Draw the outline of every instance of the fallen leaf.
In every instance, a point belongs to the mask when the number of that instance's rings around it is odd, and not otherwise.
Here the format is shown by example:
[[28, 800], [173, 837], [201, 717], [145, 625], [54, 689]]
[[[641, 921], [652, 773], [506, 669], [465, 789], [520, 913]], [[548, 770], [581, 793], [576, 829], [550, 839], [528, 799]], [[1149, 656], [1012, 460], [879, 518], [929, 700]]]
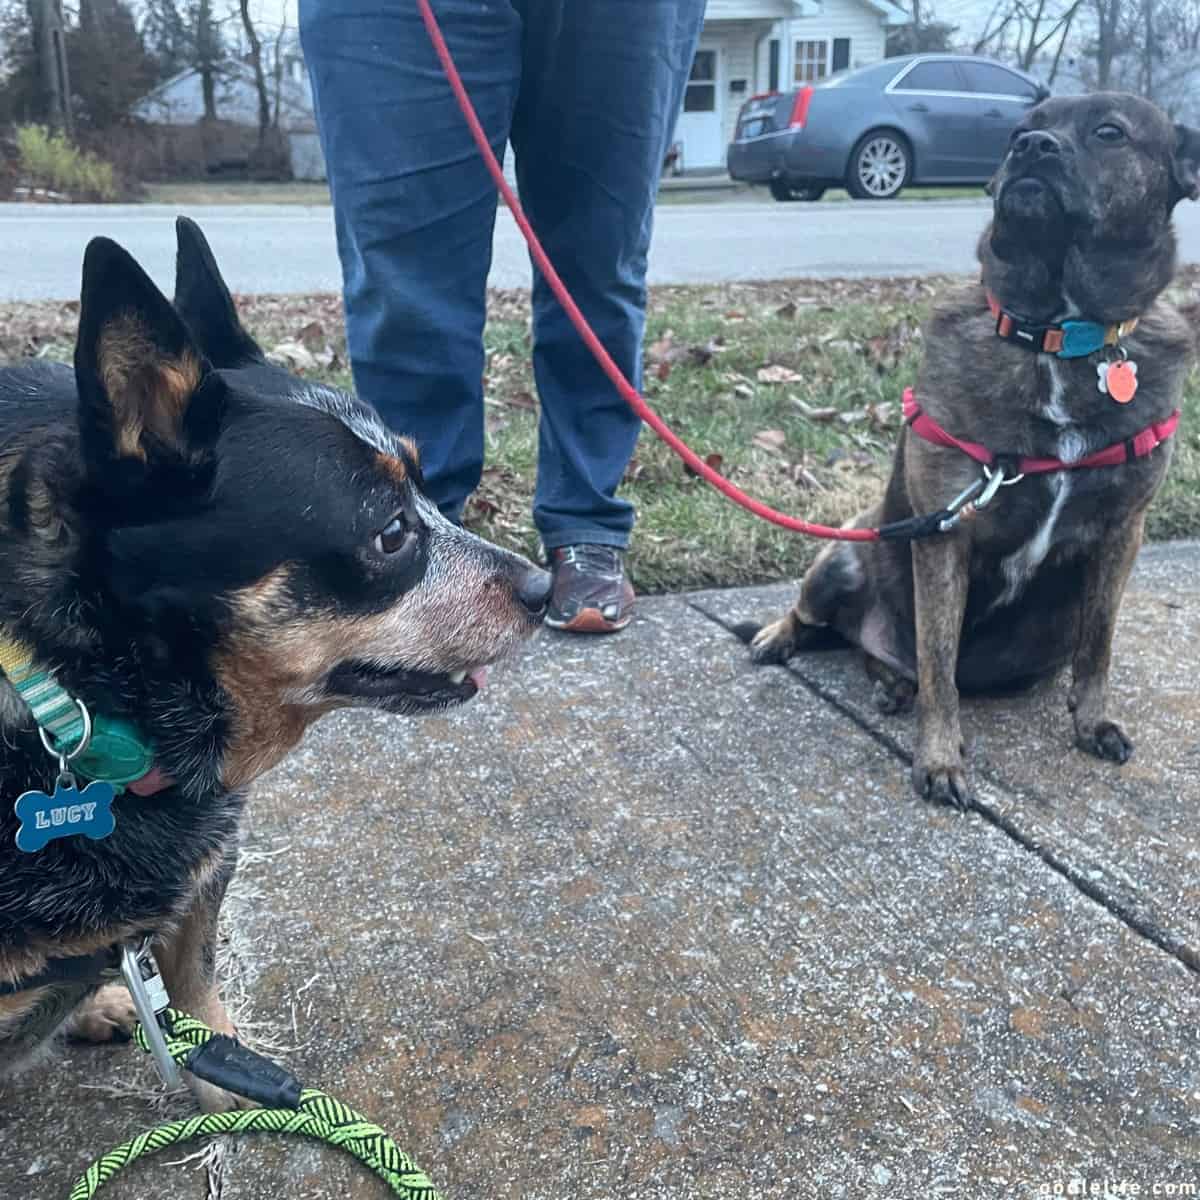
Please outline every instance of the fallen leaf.
[[754, 394], [753, 387], [747, 383], [739, 383], [735, 385], [733, 390], [735, 395], [741, 398], [746, 399], [752, 398]]
[[315, 320], [307, 323], [296, 333], [296, 340], [310, 350], [316, 350], [324, 346], [326, 339], [324, 327], [320, 322]]
[[267, 361], [296, 372], [311, 371], [318, 366], [317, 360], [305, 346], [295, 341], [285, 341], [279, 343], [266, 354]]
[[524, 410], [534, 410], [536, 407], [536, 402], [534, 396], [528, 391], [522, 390], [508, 395], [505, 399], [507, 404], [512, 407]]
[[795, 300], [789, 300], [775, 310], [775, 315], [784, 319], [792, 319], [796, 316], [798, 309]]
[[803, 376], [787, 367], [775, 363], [758, 369], [757, 378], [759, 382], [771, 384], [784, 384], [802, 382]]
[[667, 331], [663, 336], [648, 347], [646, 353], [647, 358], [654, 364], [668, 359], [673, 347], [673, 335], [672, 331]]
[[780, 453], [786, 444], [786, 435], [784, 431], [776, 429], [760, 431], [754, 435], [752, 441], [755, 446], [774, 453]]
[[665, 360], [658, 363], [656, 370], [656, 376], [659, 381], [665, 382], [669, 377], [671, 373], [671, 363]]
[[[715, 471], [719, 472], [723, 464], [723, 456], [718, 453], [711, 453], [705, 456], [703, 460], [706, 466]], [[689, 476], [695, 477], [699, 477], [699, 472], [695, 471], [689, 464], [683, 463], [685, 471]]]
[[801, 463], [791, 464], [790, 473], [793, 482], [810, 490], [824, 492], [828, 488]]
[[746, 320], [746, 314], [738, 310], [731, 310], [724, 313], [724, 318], [731, 323], [741, 322]]
[[819, 423], [826, 423], [833, 420], [838, 416], [839, 410], [832, 407], [813, 407], [795, 397], [791, 397], [792, 403], [806, 419]]
[[488, 498], [480, 496], [474, 496], [470, 502], [471, 508], [480, 515], [489, 517], [497, 514], [500, 510], [499, 506]]

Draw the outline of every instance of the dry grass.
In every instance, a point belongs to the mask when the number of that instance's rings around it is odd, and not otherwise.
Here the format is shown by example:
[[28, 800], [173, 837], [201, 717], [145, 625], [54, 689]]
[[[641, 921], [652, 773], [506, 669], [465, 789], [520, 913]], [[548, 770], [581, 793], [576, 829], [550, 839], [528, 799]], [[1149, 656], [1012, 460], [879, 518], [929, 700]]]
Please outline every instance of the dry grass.
[[[652, 292], [647, 338], [645, 391], [649, 400], [686, 441], [747, 492], [791, 514], [836, 525], [877, 496], [886, 476], [899, 420], [899, 395], [914, 376], [920, 352], [920, 323], [946, 279], [889, 281], [831, 281], [660, 288]], [[646, 592], [745, 584], [798, 576], [819, 544], [752, 519], [687, 472], [669, 450], [646, 432], [627, 473], [623, 490], [640, 512], [630, 563], [639, 588]], [[489, 538], [528, 553], [539, 552], [529, 513], [536, 465], [536, 400], [531, 371], [528, 302], [520, 292], [493, 293], [487, 334], [486, 413], [488, 468], [465, 517], [470, 525]], [[339, 298], [333, 296], [238, 298], [243, 319], [268, 350], [290, 342], [307, 376], [350, 387]], [[1192, 375], [1171, 475], [1151, 514], [1150, 533], [1155, 539], [1200, 535], [1200, 376]], [[69, 359], [77, 312], [76, 304], [0, 305], [0, 355], [37, 354]], [[1182, 275], [1174, 297], [1200, 318], [1200, 269]]]

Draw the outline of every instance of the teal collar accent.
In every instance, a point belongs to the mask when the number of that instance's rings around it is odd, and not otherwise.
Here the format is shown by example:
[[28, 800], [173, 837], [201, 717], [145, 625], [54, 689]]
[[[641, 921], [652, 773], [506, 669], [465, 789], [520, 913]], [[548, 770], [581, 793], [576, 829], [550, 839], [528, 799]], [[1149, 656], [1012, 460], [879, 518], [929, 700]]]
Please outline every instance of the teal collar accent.
[[1072, 319], [1065, 320], [1058, 324], [1041, 325], [1028, 322], [1003, 308], [990, 290], [987, 295], [989, 308], [996, 321], [996, 332], [999, 337], [1033, 352], [1051, 354], [1063, 359], [1083, 358], [1109, 347], [1118, 347], [1121, 339], [1131, 334], [1138, 324], [1137, 317], [1114, 325], [1104, 325], [1098, 322]]
[[82, 705], [59, 683], [51, 671], [36, 664], [32, 650], [22, 643], [0, 634], [0, 671], [29, 707], [36, 723], [44, 732], [56, 754], [70, 758], [71, 770], [90, 780], [102, 780], [120, 790], [148, 775], [154, 766], [155, 753], [133, 724], [125, 719], [98, 715], [92, 719], [91, 737], [84, 752], [73, 756], [86, 734]]

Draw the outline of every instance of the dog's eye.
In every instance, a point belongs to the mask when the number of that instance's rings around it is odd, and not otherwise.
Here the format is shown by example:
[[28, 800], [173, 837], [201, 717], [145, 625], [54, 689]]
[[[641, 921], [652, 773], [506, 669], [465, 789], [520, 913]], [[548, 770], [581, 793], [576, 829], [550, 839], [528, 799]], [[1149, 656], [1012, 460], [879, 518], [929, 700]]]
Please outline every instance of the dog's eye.
[[1114, 144], [1125, 140], [1125, 131], [1119, 126], [1112, 123], [1105, 123], [1098, 127], [1094, 132], [1096, 137], [1102, 141], [1107, 143]]
[[375, 538], [375, 547], [381, 554], [393, 555], [403, 551], [415, 544], [416, 529], [409, 524], [402, 515], [396, 515]]

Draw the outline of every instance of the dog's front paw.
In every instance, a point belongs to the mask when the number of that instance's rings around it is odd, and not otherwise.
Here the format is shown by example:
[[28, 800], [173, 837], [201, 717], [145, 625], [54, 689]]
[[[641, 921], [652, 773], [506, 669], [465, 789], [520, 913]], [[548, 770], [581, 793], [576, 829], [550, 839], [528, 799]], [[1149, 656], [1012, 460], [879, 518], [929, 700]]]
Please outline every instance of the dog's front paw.
[[914, 762], [912, 770], [913, 786], [918, 796], [933, 803], [947, 805], [963, 811], [969, 808], [973, 800], [973, 792], [967, 777], [965, 766], [960, 758], [957, 763], [945, 763], [918, 757]]
[[1099, 758], [1122, 765], [1128, 762], [1133, 755], [1134, 745], [1119, 724], [1104, 718], [1089, 729], [1077, 721], [1076, 726], [1076, 743], [1079, 748]]
[[761, 628], [748, 639], [752, 661], [758, 665], [785, 664], [792, 655], [795, 647], [795, 620], [790, 614], [779, 620]]
[[872, 692], [872, 700], [875, 708], [883, 715], [901, 715], [910, 712], [914, 705], [916, 694], [916, 687], [909, 681], [898, 677], [893, 680], [875, 679]]
[[215, 1113], [261, 1107], [257, 1102], [241, 1097], [189, 1074], [185, 1075], [188, 1086], [201, 1110], [207, 1113]]
[[73, 1040], [97, 1044], [116, 1042], [121, 1043], [130, 1041], [137, 1018], [129, 992], [123, 985], [111, 984], [102, 987], [84, 1002], [69, 1020], [65, 1028], [66, 1036]]

